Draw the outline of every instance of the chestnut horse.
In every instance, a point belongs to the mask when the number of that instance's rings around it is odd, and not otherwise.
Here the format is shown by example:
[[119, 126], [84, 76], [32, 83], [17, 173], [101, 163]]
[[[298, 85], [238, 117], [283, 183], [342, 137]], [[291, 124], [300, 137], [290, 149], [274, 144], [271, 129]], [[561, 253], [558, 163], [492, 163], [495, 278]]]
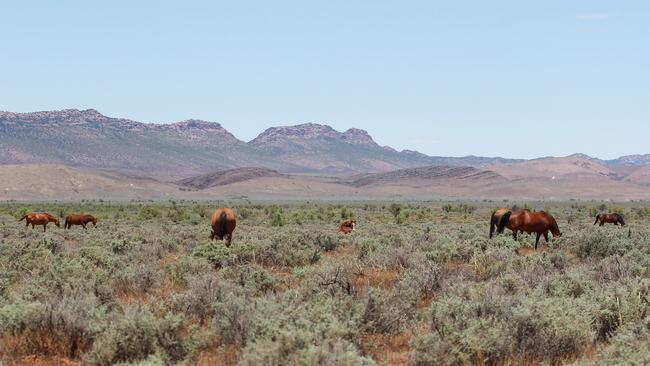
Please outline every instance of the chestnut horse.
[[230, 247], [232, 238], [232, 234], [236, 226], [236, 221], [235, 216], [232, 210], [228, 208], [219, 208], [215, 210], [212, 216], [211, 221], [212, 230], [211, 235], [211, 240], [222, 240], [226, 239], [226, 246]]
[[533, 233], [533, 232], [537, 234], [535, 245], [535, 249], [537, 249], [540, 237], [543, 235], [547, 243], [549, 241], [548, 232], [550, 230], [554, 238], [559, 238], [562, 234], [559, 229], [556, 220], [550, 215], [544, 211], [534, 212], [525, 210], [521, 211], [509, 211], [503, 214], [497, 228], [498, 233], [502, 233], [506, 227], [512, 230], [512, 234], [515, 241], [517, 241], [517, 232], [525, 232], [529, 234]]
[[349, 233], [356, 230], [356, 220], [348, 220], [341, 223], [338, 231], [346, 234], [350, 234]]
[[72, 214], [67, 216], [66, 216], [64, 225], [65, 229], [69, 229], [74, 225], [81, 225], [85, 229], [87, 229], [86, 225], [91, 222], [95, 228], [97, 223], [97, 218], [91, 215], [85, 214]]
[[45, 233], [46, 232], [46, 228], [49, 222], [53, 222], [58, 227], [60, 227], [59, 220], [51, 214], [47, 213], [28, 213], [18, 220], [19, 222], [26, 219], [26, 228], [31, 224], [33, 229], [38, 225], [42, 225]]
[[[491, 239], [493, 237], [495, 230], [498, 226], [500, 221], [504, 214], [511, 211], [515, 212], [522, 211], [529, 211], [528, 209], [520, 210], [513, 210], [515, 211], [505, 208], [501, 208], [496, 210], [492, 213], [490, 224], [489, 238]], [[503, 231], [499, 232], [497, 233], [502, 233]]]
[[620, 222], [621, 226], [625, 226], [626, 224], [622, 215], [615, 213], [612, 214], [598, 214], [594, 223], [595, 226], [600, 220], [600, 225], [598, 226], [604, 226], [605, 223], [613, 223], [618, 226]]

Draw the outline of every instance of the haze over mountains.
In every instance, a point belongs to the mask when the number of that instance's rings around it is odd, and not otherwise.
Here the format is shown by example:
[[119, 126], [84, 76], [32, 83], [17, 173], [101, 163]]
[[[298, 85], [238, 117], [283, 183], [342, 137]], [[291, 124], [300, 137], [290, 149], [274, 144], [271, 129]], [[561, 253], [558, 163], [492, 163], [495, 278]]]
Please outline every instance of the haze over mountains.
[[398, 151], [390, 147], [378, 145], [366, 131], [354, 128], [341, 132], [326, 125], [312, 123], [269, 128], [249, 142], [241, 141], [217, 123], [198, 120], [190, 120], [169, 124], [147, 124], [124, 119], [107, 117], [94, 110], [68, 110], [28, 113], [0, 112], [0, 199], [138, 198], [244, 196], [267, 198], [313, 197], [332, 198], [440, 198], [444, 197], [554, 199], [581, 198], [650, 199], [650, 154], [625, 156], [612, 160], [603, 160], [580, 154], [559, 158], [542, 158], [530, 160], [480, 157], [435, 157], [408, 150]]

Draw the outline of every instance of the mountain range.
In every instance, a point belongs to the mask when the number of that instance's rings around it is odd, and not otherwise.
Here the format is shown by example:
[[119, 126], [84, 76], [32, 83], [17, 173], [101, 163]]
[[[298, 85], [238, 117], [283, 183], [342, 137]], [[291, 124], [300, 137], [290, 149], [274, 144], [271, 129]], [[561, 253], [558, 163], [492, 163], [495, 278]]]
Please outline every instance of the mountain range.
[[179, 178], [219, 170], [243, 167], [264, 167], [285, 172], [355, 173], [384, 172], [397, 169], [430, 165], [456, 165], [479, 166], [518, 161], [513, 159], [470, 157], [458, 158], [434, 157], [408, 150], [399, 152], [392, 148], [378, 145], [366, 131], [354, 128], [341, 133], [329, 126], [311, 123], [280, 127], [271, 127], [249, 142], [239, 140], [218, 123], [199, 120], [189, 120], [168, 124], [141, 123], [126, 119], [107, 117], [92, 109], [82, 110], [70, 110], [23, 113], [0, 112], [0, 164], [62, 164], [66, 166], [124, 170], [149, 174], [154, 176]]
[[650, 199], [650, 154], [625, 156], [610, 161], [579, 154], [563, 157], [547, 157], [529, 160], [471, 156], [461, 157], [430, 156], [411, 150], [398, 151], [390, 147], [378, 145], [366, 131], [354, 128], [341, 132], [327, 125], [311, 123], [268, 128], [251, 141], [243, 142], [214, 121], [190, 120], [170, 124], [142, 123], [126, 119], [107, 117], [92, 109], [84, 110], [65, 110], [28, 113], [0, 112], [0, 199], [151, 198], [187, 197], [192, 198], [218, 197], [289, 198], [441, 198], [602, 199]]

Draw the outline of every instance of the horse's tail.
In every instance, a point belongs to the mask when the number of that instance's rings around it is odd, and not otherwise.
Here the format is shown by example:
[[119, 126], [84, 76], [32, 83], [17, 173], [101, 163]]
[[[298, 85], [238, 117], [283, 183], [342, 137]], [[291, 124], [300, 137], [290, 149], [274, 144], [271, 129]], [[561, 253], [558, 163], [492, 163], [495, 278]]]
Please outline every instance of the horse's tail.
[[601, 214], [597, 214], [595, 220], [594, 225], [596, 225], [596, 222], [597, 224], [600, 218]]
[[227, 221], [227, 214], [226, 212], [222, 212], [219, 218], [218, 225], [218, 232], [216, 233], [219, 237], [223, 238], [225, 234]]
[[25, 219], [29, 216], [27, 215], [25, 215], [18, 220], [17, 221], [19, 222], [23, 220], [27, 220]]
[[493, 236], [497, 222], [496, 224], [496, 211], [493, 211], [492, 215], [491, 216], [490, 223], [489, 238], [491, 239]]
[[508, 211], [502, 216], [498, 224], [497, 231], [497, 233], [503, 233], [507, 225], [512, 214], [512, 211]]

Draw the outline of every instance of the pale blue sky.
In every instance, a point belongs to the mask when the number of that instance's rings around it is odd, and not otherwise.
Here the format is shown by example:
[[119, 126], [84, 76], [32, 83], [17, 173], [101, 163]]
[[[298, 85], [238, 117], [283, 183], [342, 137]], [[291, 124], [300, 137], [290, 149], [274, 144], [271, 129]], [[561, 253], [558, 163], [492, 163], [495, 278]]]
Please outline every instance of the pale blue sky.
[[468, 154], [525, 158], [581, 152], [604, 158], [650, 151], [650, 2], [644, 0], [444, 1], [302, 1], [180, 1], [176, 2], [150, 1], [4, 1], [0, 2], [0, 109], [21, 112], [69, 108], [95, 108], [106, 115], [148, 122], [170, 122], [191, 118], [218, 121], [242, 140], [250, 140], [268, 126], [314, 122], [327, 123], [340, 130], [353, 127], [367, 129], [379, 143], [435, 155], [458, 156]]

